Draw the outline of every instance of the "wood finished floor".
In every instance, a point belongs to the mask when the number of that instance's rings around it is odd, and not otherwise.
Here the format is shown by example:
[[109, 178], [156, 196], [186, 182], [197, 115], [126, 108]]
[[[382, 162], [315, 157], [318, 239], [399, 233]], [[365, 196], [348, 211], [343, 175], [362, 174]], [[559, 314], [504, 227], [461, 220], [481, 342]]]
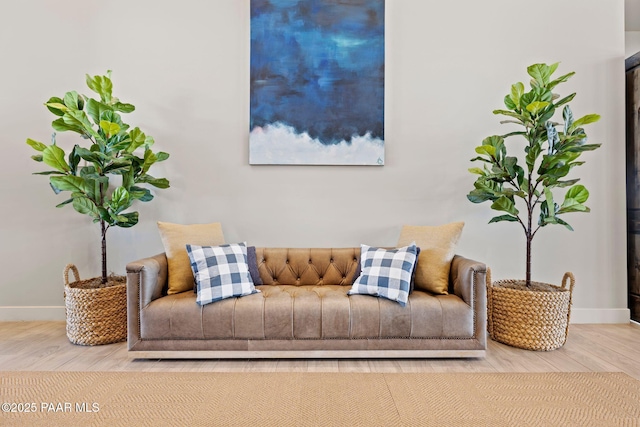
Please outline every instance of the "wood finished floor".
[[65, 322], [0, 322], [0, 371], [161, 371], [270, 372], [523, 372], [623, 372], [640, 380], [640, 326], [636, 324], [598, 325], [571, 325], [567, 343], [560, 349], [550, 352], [535, 352], [517, 349], [490, 340], [486, 359], [443, 359], [343, 360], [339, 359], [323, 360], [131, 360], [127, 354], [126, 343], [89, 347], [73, 345], [66, 339]]

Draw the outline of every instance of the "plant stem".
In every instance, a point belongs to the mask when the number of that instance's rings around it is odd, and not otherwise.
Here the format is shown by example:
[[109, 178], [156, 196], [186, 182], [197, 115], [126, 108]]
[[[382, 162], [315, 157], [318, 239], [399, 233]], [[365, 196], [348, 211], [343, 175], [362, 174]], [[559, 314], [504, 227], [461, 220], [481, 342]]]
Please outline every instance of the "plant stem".
[[[531, 273], [532, 261], [531, 263], [532, 254], [531, 249], [533, 236], [532, 231], [532, 222], [533, 210], [539, 199], [533, 200], [538, 183], [534, 185], [532, 183], [532, 173], [531, 170], [528, 174], [528, 196], [526, 200], [527, 208], [527, 226], [525, 230], [526, 242], [526, 278], [525, 284], [528, 289], [531, 285]], [[530, 142], [529, 146], [534, 145]]]
[[[100, 219], [101, 231], [101, 240], [102, 262], [102, 277], [101, 281], [103, 285], [107, 283], [107, 258], [106, 235], [107, 231], [109, 227], [106, 222], [103, 218]], [[99, 205], [102, 206], [104, 205], [104, 200], [106, 189], [104, 185], [101, 182], [99, 185]]]
[[528, 289], [531, 285], [531, 245], [533, 237], [531, 232], [532, 222], [532, 216], [533, 215], [529, 214], [528, 219], [528, 228], [526, 232], [526, 285]]
[[107, 260], [106, 239], [106, 235], [107, 229], [105, 221], [101, 219], [100, 224], [101, 222], [101, 238], [102, 260], [102, 284], [107, 284]]

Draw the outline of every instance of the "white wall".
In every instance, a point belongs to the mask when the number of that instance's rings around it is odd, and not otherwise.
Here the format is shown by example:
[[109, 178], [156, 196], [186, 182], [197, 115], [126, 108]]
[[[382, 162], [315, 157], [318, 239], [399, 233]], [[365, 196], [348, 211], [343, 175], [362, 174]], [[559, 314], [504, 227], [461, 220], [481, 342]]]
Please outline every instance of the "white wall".
[[[51, 309], [25, 310], [24, 306], [62, 306], [62, 269], [69, 261], [78, 265], [83, 276], [99, 275], [98, 228], [70, 208], [54, 209], [61, 200], [50, 191], [44, 177], [29, 175], [41, 167], [30, 159], [31, 150], [24, 142], [27, 137], [48, 141], [52, 116], [41, 104], [50, 97], [75, 89], [86, 93], [83, 76], [112, 69], [116, 96], [137, 106], [129, 121], [155, 137], [157, 148], [171, 153], [171, 158], [152, 172], [171, 179], [172, 189], [157, 192], [157, 200], [139, 207], [142, 222], [133, 229], [109, 232], [109, 268], [122, 274], [127, 262], [163, 251], [154, 222], [158, 220], [186, 223], [221, 221], [228, 241], [246, 240], [253, 245], [315, 247], [395, 244], [402, 224], [438, 224], [460, 220], [467, 223], [457, 252], [490, 264], [495, 279], [524, 277], [524, 237], [516, 224], [486, 224], [493, 215], [488, 205], [473, 205], [465, 199], [474, 179], [467, 171], [476, 145], [486, 136], [507, 131], [491, 111], [499, 107], [512, 82], [528, 80], [525, 67], [535, 62], [562, 62], [559, 72], [578, 72], [562, 90], [579, 92], [572, 106], [576, 115], [598, 112], [604, 118], [589, 130], [591, 141], [604, 143], [600, 151], [585, 154], [586, 165], [575, 171], [590, 190], [592, 214], [571, 217], [574, 233], [559, 228], [541, 230], [534, 242], [534, 279], [557, 283], [567, 269], [574, 272], [578, 282], [573, 303], [587, 321], [598, 320], [601, 313], [626, 313], [625, 183], [624, 168], [624, 61], [625, 53], [623, 1], [540, 0], [534, 9], [512, 0], [490, 0], [464, 3], [427, 0], [388, 0], [386, 19], [386, 165], [382, 167], [285, 167], [248, 165], [249, 75], [249, 0], [115, 1], [107, 2], [27, 0], [0, 4], [0, 51], [3, 57], [0, 83], [2, 131], [0, 271], [0, 319], [48, 317]], [[59, 134], [59, 144], [69, 146], [77, 141], [75, 135]], [[553, 32], [545, 28], [548, 19], [562, 21]], [[580, 9], [580, 19], [559, 19], [574, 15]]]
[[640, 31], [626, 31], [625, 34], [625, 57], [629, 57], [632, 56], [640, 51]]

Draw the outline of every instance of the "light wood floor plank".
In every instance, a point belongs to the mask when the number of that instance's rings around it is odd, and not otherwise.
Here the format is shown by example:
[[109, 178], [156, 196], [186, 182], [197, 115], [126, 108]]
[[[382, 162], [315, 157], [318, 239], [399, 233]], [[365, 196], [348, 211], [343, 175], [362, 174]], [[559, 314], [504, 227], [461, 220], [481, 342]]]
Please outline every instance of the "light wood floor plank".
[[64, 322], [0, 322], [0, 370], [25, 371], [121, 371], [206, 372], [440, 372], [575, 372], [582, 371], [605, 372], [624, 372], [640, 380], [640, 326], [634, 324], [614, 325], [571, 325], [567, 343], [560, 349], [550, 352], [535, 352], [518, 349], [489, 340], [486, 359], [385, 359], [251, 360], [131, 360], [127, 352], [126, 342], [100, 346], [80, 346], [71, 344], [66, 337]]

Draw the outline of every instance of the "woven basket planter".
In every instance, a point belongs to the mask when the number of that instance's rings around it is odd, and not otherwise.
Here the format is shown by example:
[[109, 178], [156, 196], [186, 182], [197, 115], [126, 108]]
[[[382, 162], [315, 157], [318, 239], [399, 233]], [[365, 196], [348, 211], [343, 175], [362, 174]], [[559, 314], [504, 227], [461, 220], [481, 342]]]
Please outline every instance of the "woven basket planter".
[[[101, 278], [95, 278], [81, 281], [77, 268], [70, 263], [64, 270], [66, 321], [67, 336], [72, 343], [82, 345], [100, 345], [124, 341], [127, 337], [126, 292], [126, 278], [118, 276], [112, 276], [106, 284], [101, 284]], [[69, 283], [69, 271], [72, 271], [75, 277], [75, 281]]]
[[[500, 280], [492, 283], [490, 271], [487, 271], [487, 291], [488, 331], [492, 339], [511, 346], [529, 350], [544, 351], [554, 350], [563, 346], [566, 341], [568, 330], [573, 290], [575, 283], [574, 275], [569, 272], [565, 273], [561, 287], [544, 283], [532, 282], [532, 288], [526, 288], [524, 280]], [[567, 290], [567, 280], [571, 282]]]

